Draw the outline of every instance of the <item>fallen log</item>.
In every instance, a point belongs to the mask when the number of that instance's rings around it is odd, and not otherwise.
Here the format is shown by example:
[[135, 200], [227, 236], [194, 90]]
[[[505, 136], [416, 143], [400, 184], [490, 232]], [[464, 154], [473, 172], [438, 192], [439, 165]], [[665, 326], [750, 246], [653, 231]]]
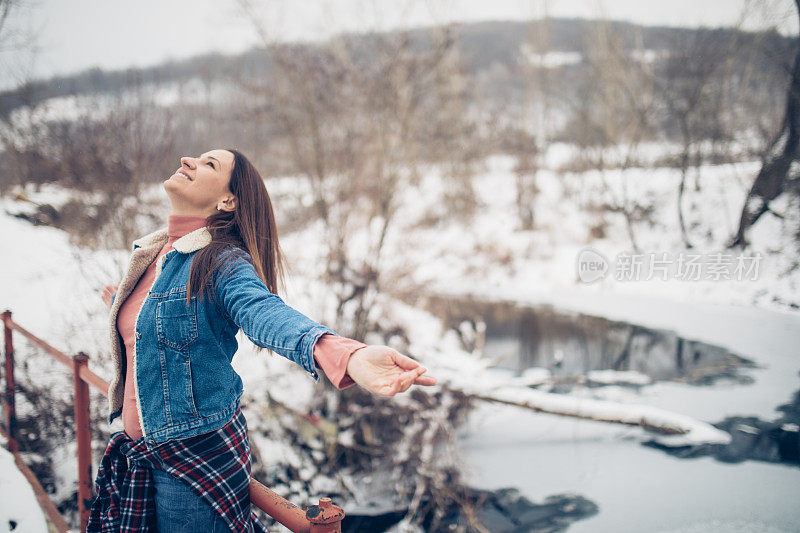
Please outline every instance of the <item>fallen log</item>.
[[604, 400], [577, 397], [573, 395], [549, 393], [529, 388], [515, 387], [502, 387], [497, 389], [471, 392], [462, 391], [470, 397], [481, 400], [515, 406], [546, 413], [605, 422], [636, 425], [659, 434], [653, 439], [659, 443], [670, 447], [703, 444], [728, 444], [731, 439], [730, 434], [698, 419], [656, 407], [633, 404], [625, 404]]
[[[669, 447], [692, 446], [702, 444], [728, 444], [732, 440], [729, 433], [701, 420], [657, 407], [637, 404], [629, 404], [590, 398], [583, 398], [568, 394], [556, 394], [535, 389], [530, 386], [552, 384], [557, 381], [569, 381], [576, 376], [556, 380], [552, 377], [536, 376], [510, 384], [497, 378], [487, 380], [481, 384], [465, 384], [463, 376], [459, 376], [458, 382], [442, 379], [442, 385], [461, 393], [467, 398], [514, 406], [545, 413], [597, 421], [638, 426], [655, 433], [653, 441]], [[324, 434], [326, 442], [337, 441], [336, 437], [338, 425], [334, 420], [321, 419], [295, 410], [270, 397], [270, 401], [278, 410], [291, 413], [310, 431]]]

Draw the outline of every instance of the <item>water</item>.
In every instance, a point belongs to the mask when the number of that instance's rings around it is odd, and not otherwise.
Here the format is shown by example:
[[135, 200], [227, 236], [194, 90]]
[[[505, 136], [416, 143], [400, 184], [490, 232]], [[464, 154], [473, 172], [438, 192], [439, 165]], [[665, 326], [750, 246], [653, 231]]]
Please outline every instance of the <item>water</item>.
[[[693, 325], [677, 331], [558, 310], [547, 305], [525, 308], [510, 304], [446, 299], [431, 301], [429, 309], [441, 316], [445, 323], [464, 332], [465, 346], [477, 342], [463, 322], [486, 325], [483, 352], [501, 367], [521, 371], [532, 366], [547, 367], [560, 381], [554, 391], [588, 396], [602, 390], [624, 401], [653, 405], [703, 419], [733, 433], [733, 446], [666, 449], [648, 445], [650, 434], [640, 428], [531, 412], [513, 407], [483, 404], [470, 418], [460, 437], [465, 479], [471, 484], [486, 489], [514, 487], [536, 504], [556, 495], [577, 494], [598, 505], [599, 513], [572, 524], [568, 531], [652, 531], [657, 532], [800, 531], [800, 469], [797, 462], [800, 358], [796, 358], [800, 337], [800, 319], [751, 310], [717, 307], [712, 314], [702, 306], [684, 306], [679, 320]], [[635, 370], [650, 377], [653, 384], [609, 386], [574, 379], [595, 369]], [[709, 331], [703, 340], [685, 334], [691, 330]], [[722, 346], [741, 347], [746, 357]]]
[[[675, 331], [650, 327], [573, 312], [560, 311], [549, 305], [524, 307], [504, 302], [483, 302], [470, 299], [431, 298], [428, 308], [440, 316], [450, 328], [463, 331], [464, 323], [475, 329], [475, 324], [482, 322], [485, 326], [483, 354], [496, 362], [496, 367], [521, 371], [531, 367], [547, 368], [558, 383], [569, 384], [572, 378], [582, 377], [594, 370], [635, 371], [649, 376], [653, 381], [666, 380], [704, 385], [722, 381], [744, 384], [753, 383], [753, 378], [742, 370], [759, 367], [756, 363], [723, 347], [678, 335]], [[465, 349], [474, 349], [475, 339], [465, 339]], [[559, 390], [568, 391], [570, 387], [563, 387]]]

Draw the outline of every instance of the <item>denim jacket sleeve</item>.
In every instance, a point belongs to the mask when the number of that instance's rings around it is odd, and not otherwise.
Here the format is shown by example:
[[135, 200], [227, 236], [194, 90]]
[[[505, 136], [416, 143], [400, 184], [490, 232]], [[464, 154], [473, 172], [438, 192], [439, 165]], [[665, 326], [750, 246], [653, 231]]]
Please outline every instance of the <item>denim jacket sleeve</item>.
[[247, 252], [239, 249], [236, 257], [227, 262], [226, 257], [231, 252], [224, 252], [221, 257], [221, 272], [215, 273], [215, 294], [217, 302], [234, 324], [243, 330], [246, 335], [255, 345], [269, 349], [294, 362], [310, 373], [317, 383], [320, 379], [317, 372], [313, 353], [315, 344], [320, 336], [326, 333], [337, 334], [333, 330], [311, 319], [289, 306], [278, 296], [272, 293], [258, 276]]

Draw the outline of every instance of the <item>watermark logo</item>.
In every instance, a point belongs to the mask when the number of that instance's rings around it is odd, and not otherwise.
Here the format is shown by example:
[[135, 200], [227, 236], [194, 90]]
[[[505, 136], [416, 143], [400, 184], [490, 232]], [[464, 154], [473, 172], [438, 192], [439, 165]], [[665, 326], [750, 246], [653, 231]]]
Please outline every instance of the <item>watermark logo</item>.
[[677, 279], [683, 281], [714, 281], [727, 280], [734, 281], [757, 280], [762, 257], [760, 251], [752, 255], [734, 254], [719, 252], [702, 253], [692, 252], [681, 252], [674, 254], [666, 252], [656, 252], [638, 253], [622, 252], [616, 255], [612, 263], [601, 253], [592, 247], [583, 247], [577, 257], [577, 274], [581, 282], [590, 283], [608, 277], [609, 273], [618, 281], [640, 281]]
[[577, 256], [577, 270], [579, 279], [584, 283], [591, 283], [605, 277], [609, 270], [609, 262], [607, 258], [598, 251], [590, 247], [584, 247]]

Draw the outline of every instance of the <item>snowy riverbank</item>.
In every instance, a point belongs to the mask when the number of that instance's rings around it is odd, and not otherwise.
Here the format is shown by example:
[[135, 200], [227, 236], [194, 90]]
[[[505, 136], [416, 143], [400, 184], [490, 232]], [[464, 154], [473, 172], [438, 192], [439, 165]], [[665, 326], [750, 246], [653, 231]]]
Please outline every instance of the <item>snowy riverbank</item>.
[[[755, 280], [619, 281], [610, 276], [593, 284], [581, 284], [576, 277], [576, 259], [587, 244], [610, 258], [630, 248], [621, 221], [609, 217], [604, 239], [590, 239], [587, 228], [597, 221], [583, 211], [573, 186], [577, 177], [546, 169], [540, 174], [536, 230], [518, 232], [513, 215], [513, 177], [509, 158], [492, 158], [474, 184], [481, 203], [475, 218], [467, 223], [450, 220], [441, 208], [442, 186], [433, 170], [417, 186], [403, 189], [397, 223], [388, 233], [381, 268], [395, 276], [398, 293], [411, 286], [434, 292], [519, 302], [522, 306], [548, 302], [557, 308], [672, 330], [685, 337], [723, 346], [762, 365], [749, 371], [755, 383], [704, 387], [668, 382], [648, 384], [636, 392], [613, 385], [585, 391], [586, 397], [652, 406], [713, 423], [728, 415], [753, 415], [769, 420], [798, 387], [800, 316], [789, 304], [800, 301], [797, 271], [786, 272], [792, 254], [784, 253], [774, 220], [767, 218], [754, 229], [752, 252], [764, 253], [759, 276]], [[483, 488], [518, 486], [534, 501], [561, 491], [575, 490], [598, 503], [601, 514], [575, 525], [575, 531], [624, 529], [629, 518], [670, 532], [702, 525], [709, 516], [731, 527], [757, 517], [776, 517], [767, 531], [782, 531], [784, 520], [800, 518], [786, 510], [787, 499], [799, 496], [797, 468], [751, 462], [730, 466], [711, 459], [682, 460], [639, 445], [646, 435], [638, 428], [526, 412], [518, 408], [485, 404], [473, 415], [461, 438], [469, 469], [484, 468], [470, 479]], [[37, 227], [6, 213], [30, 210], [30, 204], [0, 198], [0, 247], [14, 254], [0, 265], [0, 306], [12, 309], [16, 321], [69, 354], [83, 349], [93, 355], [92, 368], [108, 375], [107, 312], [98, 295], [104, 284], [118, 281], [129, 251], [90, 251], [71, 246], [66, 232], [48, 227]], [[506, 372], [492, 369], [463, 350], [453, 333], [443, 330], [437, 318], [385, 296], [378, 301], [385, 315], [404, 327], [410, 336], [409, 353], [421, 360], [440, 381], [502, 383], [512, 377]], [[323, 250], [317, 226], [313, 224], [280, 238], [292, 268], [287, 303], [323, 322], [332, 315], [332, 298], [319, 281]], [[754, 163], [703, 168], [705, 204], [715, 208], [697, 222], [696, 233], [712, 235], [702, 253], [718, 252], [743, 197], [742, 175], [755, 171]], [[235, 358], [235, 368], [244, 378], [247, 398], [261, 398], [267, 389], [278, 400], [290, 397], [297, 407], [314, 397], [313, 382], [280, 357], [257, 357], [245, 348]], [[682, 253], [669, 201], [657, 202], [656, 226], [639, 228], [640, 244], [648, 252]], [[625, 178], [641, 184], [640, 194], [672, 199], [677, 172], [667, 169], [633, 169]], [[267, 182], [279, 215], [309, 201], [297, 179], [275, 178]], [[70, 390], [66, 370], [42, 357], [31, 357], [29, 371], [41, 383]], [[34, 201], [59, 203], [65, 192], [48, 186], [40, 193], [28, 193]], [[74, 485], [74, 468], [59, 468], [59, 496], [68, 493]], [[581, 194], [591, 194], [599, 179], [587, 172]], [[748, 478], [774, 486], [774, 490], [745, 489]], [[661, 512], [685, 522], [646, 522]], [[440, 224], [419, 227], [420, 220], [439, 216]], [[609, 183], [618, 183], [624, 176], [608, 172]], [[707, 483], [686, 482], [704, 474]], [[154, 185], [151, 196], [159, 198], [161, 185]], [[18, 361], [27, 352], [19, 344]], [[353, 239], [353, 247], [368, 239]]]

